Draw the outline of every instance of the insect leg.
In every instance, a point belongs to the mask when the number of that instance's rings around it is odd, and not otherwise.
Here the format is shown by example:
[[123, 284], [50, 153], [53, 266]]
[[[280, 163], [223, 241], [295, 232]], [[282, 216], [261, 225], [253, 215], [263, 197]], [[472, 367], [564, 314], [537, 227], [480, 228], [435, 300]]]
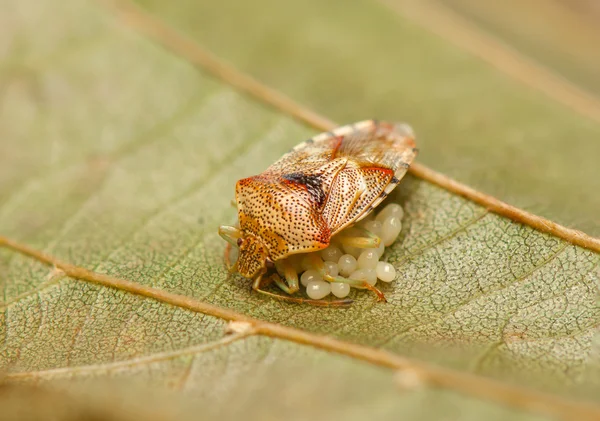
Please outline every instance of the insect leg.
[[283, 281], [279, 275], [274, 273], [270, 277], [273, 281], [279, 288], [285, 292], [290, 295], [294, 293], [299, 289], [297, 285], [295, 286], [297, 287], [295, 290], [289, 286]]
[[365, 281], [351, 279], [339, 276], [334, 277], [327, 274], [323, 276], [324, 281], [335, 283], [335, 282], [348, 284], [353, 287], [360, 289], [367, 289], [373, 291], [377, 296], [379, 301], [387, 302], [384, 294], [377, 288], [375, 286], [371, 285]]
[[[380, 237], [375, 234], [372, 232], [361, 226], [356, 226], [356, 224], [353, 228], [356, 230], [360, 232], [370, 239], [374, 240], [375, 241], [379, 240], [380, 242]], [[378, 243], [377, 247], [379, 245]]]
[[[265, 295], [285, 301], [302, 304], [309, 304], [317, 306], [345, 307], [350, 305], [353, 301], [352, 299], [334, 300], [316, 300], [298, 297], [287, 296], [274, 293], [261, 289], [260, 286], [262, 276], [258, 277], [253, 284], [253, 289], [258, 292]], [[271, 274], [270, 279], [284, 291], [289, 293], [289, 288], [277, 274]]]
[[236, 273], [238, 270], [238, 262], [236, 259], [236, 262], [232, 265], [228, 267], [228, 270], [230, 274]]
[[231, 261], [231, 255], [232, 245], [229, 243], [226, 244], [225, 250], [224, 257], [226, 265], [229, 271], [231, 269], [233, 265]]
[[291, 294], [296, 292], [299, 290], [298, 275], [295, 269], [287, 259], [275, 261], [275, 266], [279, 274], [280, 274], [284, 277], [288, 287], [289, 291], [283, 290]]
[[263, 275], [262, 273], [255, 278], [252, 286], [253, 290], [258, 291], [260, 288]]
[[241, 238], [242, 234], [238, 228], [231, 226], [219, 226], [219, 235], [225, 240], [231, 244], [237, 247], [237, 239]]
[[348, 234], [341, 234], [337, 236], [342, 245], [350, 246], [360, 248], [378, 248], [381, 242], [380, 238], [376, 235], [365, 229], [360, 227], [353, 227], [350, 233], [354, 232], [359, 231], [366, 236], [360, 236]]
[[[239, 250], [233, 247], [231, 243], [226, 243], [224, 259], [229, 273], [232, 274], [237, 272], [238, 268]], [[234, 253], [235, 259], [232, 259], [232, 252]]]
[[229, 269], [230, 266], [231, 268], [231, 262], [230, 255], [232, 247], [233, 246], [229, 243], [228, 242], [225, 248], [225, 255], [224, 253], [225, 262]]

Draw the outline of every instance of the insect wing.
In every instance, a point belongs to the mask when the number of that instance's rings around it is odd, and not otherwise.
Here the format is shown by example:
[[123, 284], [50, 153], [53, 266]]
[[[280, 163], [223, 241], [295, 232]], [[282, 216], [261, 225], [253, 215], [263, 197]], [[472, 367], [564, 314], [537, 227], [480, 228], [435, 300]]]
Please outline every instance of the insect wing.
[[298, 145], [269, 167], [264, 173], [281, 176], [287, 174], [299, 173], [310, 174], [314, 173], [317, 174], [321, 173], [320, 169], [328, 164], [335, 158], [335, 154], [342, 140], [342, 136], [333, 136], [331, 132], [327, 132], [310, 139]]
[[[303, 174], [305, 178], [316, 178], [320, 176], [322, 189], [327, 197], [322, 212], [332, 235], [369, 214], [395, 187], [406, 172], [417, 152], [412, 133], [406, 129], [406, 126], [368, 120], [351, 125], [343, 126], [331, 132], [322, 133], [309, 141], [299, 145], [274, 166], [281, 168], [284, 161], [286, 171], [294, 170]], [[333, 175], [325, 169], [332, 167], [339, 169]], [[343, 162], [343, 166], [338, 165]]]
[[297, 146], [261, 174], [238, 182], [236, 194], [240, 224], [248, 232], [261, 238], [267, 247], [271, 258], [275, 260], [294, 253], [314, 251], [326, 247], [331, 236], [364, 217], [387, 196], [405, 174], [416, 153], [413, 137], [401, 132], [395, 125], [368, 120], [320, 134]]

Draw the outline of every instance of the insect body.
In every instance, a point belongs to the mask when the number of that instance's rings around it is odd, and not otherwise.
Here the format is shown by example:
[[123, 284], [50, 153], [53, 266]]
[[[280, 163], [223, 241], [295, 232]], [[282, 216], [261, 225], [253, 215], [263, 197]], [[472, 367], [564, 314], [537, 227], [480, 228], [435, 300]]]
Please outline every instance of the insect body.
[[[285, 259], [291, 255], [321, 250], [328, 246], [333, 236], [367, 216], [395, 187], [406, 172], [417, 152], [412, 132], [408, 126], [368, 120], [320, 134], [298, 145], [259, 175], [239, 180], [236, 185], [236, 199], [239, 227], [221, 226], [219, 232], [221, 236], [239, 249], [239, 258], [232, 268], [243, 276], [254, 280], [253, 288], [261, 292], [261, 281], [269, 265], [274, 264], [285, 273], [287, 285], [277, 275], [274, 280], [283, 290], [291, 294], [298, 290], [298, 283]], [[380, 238], [368, 235], [362, 238], [349, 237], [345, 240], [358, 247], [378, 247]], [[329, 277], [329, 282], [344, 282], [344, 278]]]

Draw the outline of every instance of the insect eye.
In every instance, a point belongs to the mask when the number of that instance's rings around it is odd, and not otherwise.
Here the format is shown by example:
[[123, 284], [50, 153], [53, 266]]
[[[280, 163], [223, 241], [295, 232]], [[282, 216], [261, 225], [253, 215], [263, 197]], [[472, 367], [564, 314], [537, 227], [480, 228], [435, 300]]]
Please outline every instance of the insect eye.
[[240, 248], [243, 242], [243, 239], [242, 238], [238, 238], [237, 241], [238, 248], [239, 246]]

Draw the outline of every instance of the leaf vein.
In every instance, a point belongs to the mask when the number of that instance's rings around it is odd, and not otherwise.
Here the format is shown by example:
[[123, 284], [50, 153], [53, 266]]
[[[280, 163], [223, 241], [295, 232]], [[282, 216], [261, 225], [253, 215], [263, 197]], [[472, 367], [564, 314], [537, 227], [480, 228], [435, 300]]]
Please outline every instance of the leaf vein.
[[426, 251], [440, 244], [453, 238], [461, 232], [483, 219], [490, 212], [486, 209], [485, 211], [471, 219], [464, 224], [444, 235], [438, 239], [430, 243], [424, 245], [407, 255], [403, 256], [395, 262], [399, 265], [417, 256], [422, 254]]
[[[437, 316], [435, 319], [415, 324], [404, 329], [385, 339], [376, 345], [381, 347], [407, 332], [433, 324], [434, 324], [448, 316], [454, 314], [459, 310], [480, 298], [494, 294], [512, 287], [514, 284], [523, 282], [531, 276], [537, 271], [553, 260], [563, 252], [570, 244], [566, 243], [554, 253], [539, 264], [535, 266], [521, 277], [515, 279], [502, 287], [490, 290], [486, 292], [481, 292], [477, 293], [454, 308]], [[538, 305], [539, 303], [534, 304]]]
[[233, 333], [211, 343], [197, 345], [177, 350], [162, 352], [151, 355], [138, 357], [126, 360], [80, 366], [55, 368], [46, 370], [6, 373], [5, 378], [11, 379], [34, 378], [62, 375], [86, 374], [96, 372], [115, 370], [120, 370], [136, 366], [146, 365], [169, 360], [188, 355], [196, 355], [226, 346], [236, 341], [251, 335], [253, 333]]

